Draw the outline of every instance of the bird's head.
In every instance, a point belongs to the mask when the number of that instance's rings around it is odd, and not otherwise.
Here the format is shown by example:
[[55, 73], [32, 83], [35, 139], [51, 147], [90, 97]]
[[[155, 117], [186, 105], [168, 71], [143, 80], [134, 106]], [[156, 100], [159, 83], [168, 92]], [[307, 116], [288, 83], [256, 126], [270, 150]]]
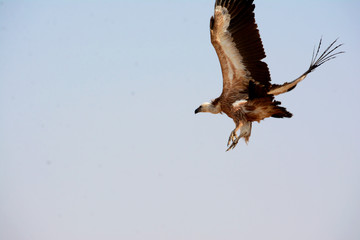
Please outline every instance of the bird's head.
[[199, 113], [200, 112], [209, 112], [215, 114], [220, 113], [221, 111], [220, 105], [218, 102], [215, 106], [213, 103], [213, 102], [206, 102], [202, 104], [195, 110], [195, 114]]

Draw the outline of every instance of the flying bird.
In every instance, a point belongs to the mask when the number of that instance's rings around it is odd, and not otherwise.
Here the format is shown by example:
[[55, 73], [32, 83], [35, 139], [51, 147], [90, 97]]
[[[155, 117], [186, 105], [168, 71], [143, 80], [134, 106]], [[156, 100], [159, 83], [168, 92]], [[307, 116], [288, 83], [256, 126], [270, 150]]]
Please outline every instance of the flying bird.
[[221, 94], [218, 98], [202, 104], [195, 110], [195, 114], [201, 112], [209, 112], [215, 114], [224, 113], [234, 121], [236, 127], [231, 133], [228, 140], [228, 150], [235, 148], [241, 138], [247, 143], [251, 134], [252, 122], [256, 121], [259, 122], [264, 119], [269, 117], [280, 118], [291, 118], [292, 114], [279, 104], [281, 103], [275, 100], [274, 96], [287, 92], [293, 89], [311, 72], [326, 62], [332, 59], [337, 55], [344, 52], [335, 52], [342, 44], [337, 45], [335, 40], [320, 54], [322, 40], [321, 38], [317, 48], [314, 48], [310, 66], [302, 75], [293, 81], [285, 83], [281, 85], [275, 84], [271, 84], [270, 72], [266, 63], [261, 60], [266, 57], [255, 19], [254, 14], [255, 5], [253, 4], [253, 0], [216, 0], [214, 14], [210, 20], [210, 28], [211, 42], [216, 52], [220, 62], [223, 80], [223, 89]]

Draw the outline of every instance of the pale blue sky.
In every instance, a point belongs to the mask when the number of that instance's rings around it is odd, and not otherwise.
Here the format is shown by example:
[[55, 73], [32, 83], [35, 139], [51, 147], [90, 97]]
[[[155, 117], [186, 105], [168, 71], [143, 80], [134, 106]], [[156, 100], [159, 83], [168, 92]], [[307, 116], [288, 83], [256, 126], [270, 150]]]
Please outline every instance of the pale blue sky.
[[326, 45], [339, 36], [346, 53], [315, 71], [293, 91], [278, 98], [294, 116], [290, 119], [267, 119], [259, 124], [255, 123], [249, 145], [241, 141], [235, 150], [225, 153], [227, 139], [235, 124], [224, 115], [194, 114], [194, 109], [203, 102], [215, 98], [220, 94], [222, 84], [219, 62], [209, 40], [209, 19], [213, 12], [213, 1], [10, 1], [2, 0], [0, 4], [0, 239], [9, 240], [116, 240], [120, 239], [133, 240], [153, 239], [160, 240], [221, 240], [225, 239], [270, 240], [356, 240], [360, 239], [360, 192], [359, 105], [360, 1], [276, 1], [256, 0], [256, 15], [273, 81], [277, 83], [293, 80], [306, 70], [310, 62], [313, 47], [322, 35]]

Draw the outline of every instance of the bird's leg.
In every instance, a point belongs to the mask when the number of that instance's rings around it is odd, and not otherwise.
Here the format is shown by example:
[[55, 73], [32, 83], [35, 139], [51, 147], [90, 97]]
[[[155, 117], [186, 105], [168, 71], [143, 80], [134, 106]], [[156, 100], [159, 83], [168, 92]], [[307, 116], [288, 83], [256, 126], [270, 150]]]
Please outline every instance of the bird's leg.
[[251, 130], [252, 124], [251, 122], [246, 122], [244, 123], [239, 125], [234, 131], [240, 129], [240, 135], [233, 140], [232, 139], [232, 143], [227, 150], [227, 151], [231, 149], [235, 148], [235, 147], [241, 138], [244, 138], [246, 143], [248, 143], [249, 138], [251, 134]]
[[236, 147], [237, 144], [241, 137], [240, 136], [236, 138], [228, 148], [226, 151], [228, 151]]
[[[241, 137], [242, 136], [238, 137], [237, 134], [237, 133], [240, 129], [242, 125], [241, 123], [239, 124], [237, 124], [236, 128], [231, 132], [228, 142], [227, 146], [229, 146], [229, 145], [231, 146], [227, 149], [227, 151], [235, 147]], [[230, 145], [230, 142], [232, 142], [231, 145]]]
[[232, 143], [228, 148], [226, 151], [229, 151], [230, 149], [234, 149], [238, 143], [239, 141], [243, 136], [242, 132], [241, 134], [240, 132], [240, 136], [235, 138], [232, 142]]
[[236, 132], [237, 132], [235, 128], [231, 133], [228, 140], [227, 146], [229, 146], [231, 142], [232, 142], [238, 137]]

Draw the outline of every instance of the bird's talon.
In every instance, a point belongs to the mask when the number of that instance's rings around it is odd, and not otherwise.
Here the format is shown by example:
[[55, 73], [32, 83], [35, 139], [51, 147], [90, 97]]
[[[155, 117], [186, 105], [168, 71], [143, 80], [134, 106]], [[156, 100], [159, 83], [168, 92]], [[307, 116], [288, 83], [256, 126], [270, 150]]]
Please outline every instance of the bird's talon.
[[231, 145], [230, 145], [226, 151], [228, 151], [235, 148], [239, 141], [241, 137], [242, 136], [238, 137], [235, 137], [235, 139], [231, 139], [232, 141]]
[[235, 142], [233, 141], [237, 139], [237, 135], [235, 131], [236, 130], [233, 130], [230, 135], [228, 141], [227, 146], [229, 146], [231, 142]]

